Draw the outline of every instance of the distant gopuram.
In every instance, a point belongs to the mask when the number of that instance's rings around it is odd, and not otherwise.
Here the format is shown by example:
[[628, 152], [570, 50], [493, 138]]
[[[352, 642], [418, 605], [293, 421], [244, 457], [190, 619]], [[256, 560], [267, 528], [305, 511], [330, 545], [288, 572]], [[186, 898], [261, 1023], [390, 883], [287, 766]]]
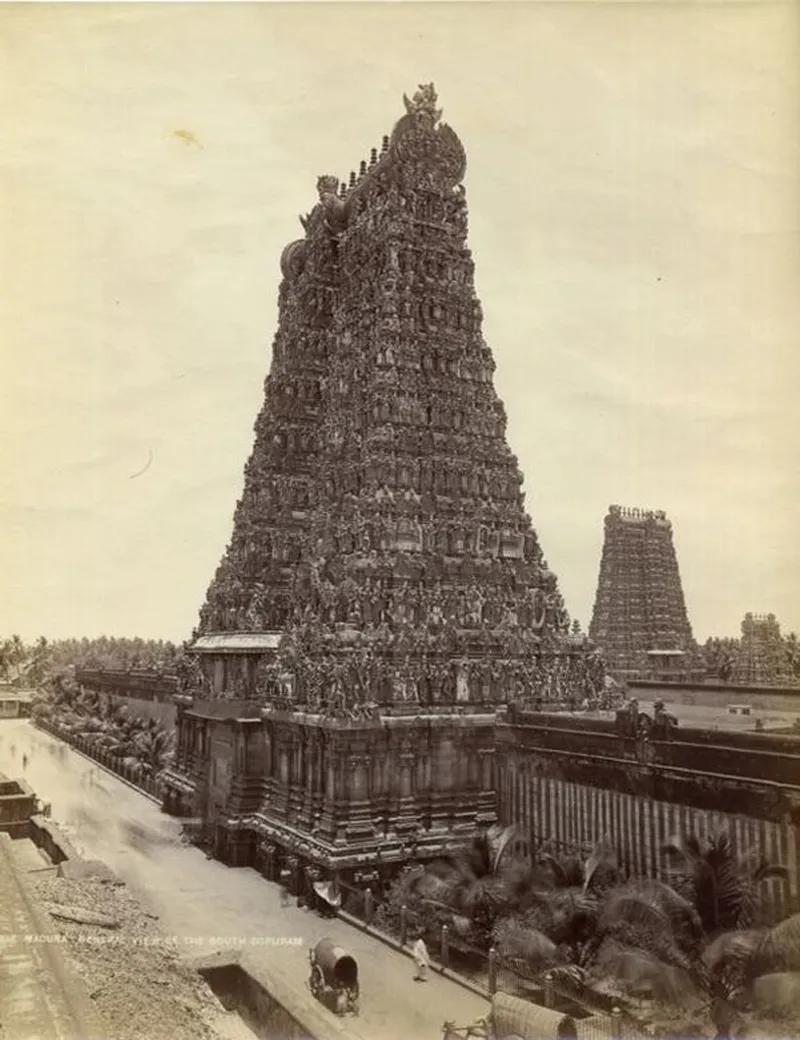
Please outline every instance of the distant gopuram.
[[687, 614], [673, 539], [672, 525], [664, 512], [611, 506], [605, 520], [605, 533], [597, 591], [589, 636], [602, 652], [610, 672], [618, 678], [677, 678], [693, 671], [696, 648]]
[[440, 854], [456, 839], [495, 819], [492, 767], [494, 708], [545, 686], [554, 669], [567, 680], [576, 655], [566, 652], [569, 619], [525, 508], [520, 469], [506, 441], [506, 414], [493, 386], [494, 361], [484, 338], [467, 237], [464, 148], [441, 116], [432, 84], [405, 99], [406, 114], [348, 182], [320, 176], [317, 204], [301, 221], [305, 234], [282, 252], [278, 336], [229, 546], [210, 587], [181, 684], [178, 753], [165, 808], [203, 819], [218, 856], [236, 864], [257, 861], [269, 877], [282, 871], [297, 881]]
[[736, 681], [743, 684], [760, 685], [780, 684], [790, 680], [787, 655], [778, 620], [774, 614], [763, 615], [747, 613], [742, 621], [740, 649], [735, 674]]

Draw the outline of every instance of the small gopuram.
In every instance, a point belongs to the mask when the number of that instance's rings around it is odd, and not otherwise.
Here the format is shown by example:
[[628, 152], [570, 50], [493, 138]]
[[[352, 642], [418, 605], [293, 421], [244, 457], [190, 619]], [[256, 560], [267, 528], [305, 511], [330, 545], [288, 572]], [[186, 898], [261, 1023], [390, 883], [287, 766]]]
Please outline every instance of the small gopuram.
[[787, 655], [778, 620], [774, 614], [766, 615], [747, 613], [742, 621], [740, 650], [735, 673], [736, 682], [751, 685], [766, 685], [786, 683], [790, 680]]
[[441, 854], [453, 841], [496, 819], [492, 764], [495, 708], [546, 687], [555, 668], [563, 681], [582, 671], [566, 641], [569, 624], [554, 574], [549, 571], [524, 505], [523, 478], [506, 440], [506, 415], [493, 386], [494, 361], [485, 341], [467, 239], [466, 158], [460, 139], [442, 120], [432, 84], [405, 99], [406, 114], [348, 182], [320, 176], [317, 203], [301, 221], [305, 236], [285, 248], [272, 367], [230, 544], [212, 584], [181, 681], [178, 752], [165, 808], [202, 818], [210, 829], [219, 856], [234, 864], [258, 861], [266, 874], [326, 875], [368, 867], [382, 872], [408, 860]]
[[597, 591], [589, 635], [602, 653], [610, 672], [618, 678], [650, 678], [664, 680], [687, 678], [694, 673], [696, 649], [687, 613], [674, 544], [672, 526], [665, 512], [611, 506], [605, 520], [605, 532]]

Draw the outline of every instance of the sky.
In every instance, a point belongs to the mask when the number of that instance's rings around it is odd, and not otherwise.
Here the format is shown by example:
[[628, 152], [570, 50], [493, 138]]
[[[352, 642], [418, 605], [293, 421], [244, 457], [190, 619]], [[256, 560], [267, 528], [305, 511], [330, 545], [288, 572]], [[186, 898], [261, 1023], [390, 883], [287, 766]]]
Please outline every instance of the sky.
[[776, 613], [785, 631], [800, 630], [800, 440], [796, 415], [800, 370], [800, 142], [800, 6], [792, 3], [653, 3], [0, 5], [0, 324], [4, 354], [0, 382], [0, 633], [50, 637], [115, 635], [187, 639], [229, 534], [271, 357], [281, 249], [303, 233], [296, 215], [312, 208], [318, 174], [347, 176], [403, 115], [402, 95], [433, 79], [447, 121], [467, 148], [470, 240], [497, 388], [508, 409], [508, 438], [524, 473], [528, 507], [571, 614], [587, 626], [595, 594], [605, 515], [610, 503], [666, 510], [671, 519], [689, 615], [697, 639], [738, 634], [744, 612]]

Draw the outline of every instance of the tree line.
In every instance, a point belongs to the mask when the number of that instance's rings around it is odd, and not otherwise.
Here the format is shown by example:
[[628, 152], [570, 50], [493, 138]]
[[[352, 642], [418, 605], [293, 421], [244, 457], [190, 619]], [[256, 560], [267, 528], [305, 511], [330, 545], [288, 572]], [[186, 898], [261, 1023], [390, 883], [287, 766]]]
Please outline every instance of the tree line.
[[26, 643], [15, 634], [0, 641], [0, 681], [23, 687], [39, 686], [54, 676], [68, 674], [72, 670], [86, 669], [151, 671], [160, 674], [175, 673], [183, 648], [168, 641], [131, 638], [107, 637], [57, 640], [51, 641], [42, 636], [32, 643]]

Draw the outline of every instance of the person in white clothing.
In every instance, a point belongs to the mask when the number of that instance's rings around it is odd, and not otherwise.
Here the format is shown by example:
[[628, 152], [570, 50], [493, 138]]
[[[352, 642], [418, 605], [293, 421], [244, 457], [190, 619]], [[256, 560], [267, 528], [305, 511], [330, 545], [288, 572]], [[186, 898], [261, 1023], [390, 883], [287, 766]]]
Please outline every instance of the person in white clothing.
[[423, 982], [427, 981], [427, 974], [430, 961], [427, 947], [421, 934], [418, 934], [415, 942], [412, 948], [412, 954], [416, 967], [416, 972], [414, 976], [414, 981], [419, 981]]

